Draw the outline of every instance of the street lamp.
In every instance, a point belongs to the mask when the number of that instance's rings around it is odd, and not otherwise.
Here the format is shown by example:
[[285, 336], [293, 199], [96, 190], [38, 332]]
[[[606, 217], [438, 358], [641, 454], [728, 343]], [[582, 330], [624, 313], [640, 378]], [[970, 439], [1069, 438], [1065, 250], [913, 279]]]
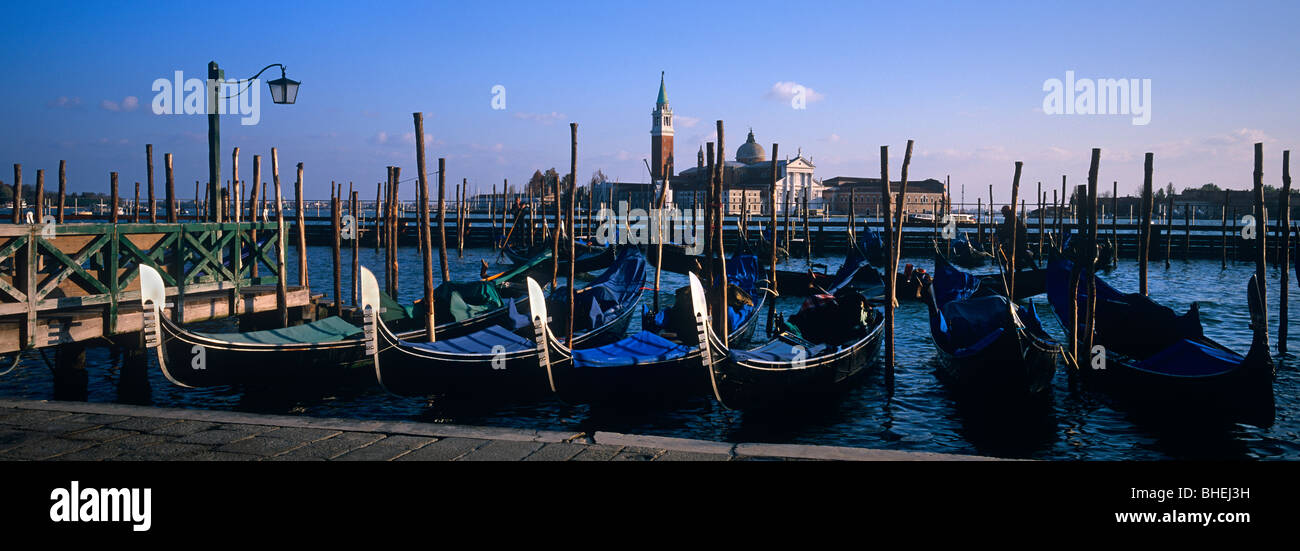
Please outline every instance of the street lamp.
[[[209, 166], [209, 213], [209, 222], [219, 222], [223, 218], [220, 180], [220, 136], [219, 115], [215, 107], [220, 89], [220, 83], [225, 81], [224, 70], [220, 69], [215, 61], [211, 61], [208, 66], [209, 94], [212, 99], [209, 103], [208, 124]], [[273, 102], [277, 104], [295, 104], [300, 82], [288, 79], [285, 73], [286, 67], [282, 64], [272, 64], [263, 68], [247, 80], [252, 81], [273, 66], [281, 69], [281, 77], [268, 82]], [[231, 95], [220, 99], [228, 99], [239, 95], [248, 90], [247, 86]]]

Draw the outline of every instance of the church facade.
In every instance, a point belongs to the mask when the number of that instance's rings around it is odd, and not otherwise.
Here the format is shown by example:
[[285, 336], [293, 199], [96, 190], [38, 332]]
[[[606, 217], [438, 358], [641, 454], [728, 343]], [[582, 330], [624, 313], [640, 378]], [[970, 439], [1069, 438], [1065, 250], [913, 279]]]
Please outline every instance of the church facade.
[[[651, 141], [651, 165], [656, 187], [666, 178], [669, 184], [669, 200], [679, 208], [704, 207], [708, 180], [704, 147], [700, 144], [696, 157], [696, 165], [680, 172], [675, 171], [672, 111], [667, 98], [663, 73], [656, 104], [652, 112]], [[757, 142], [751, 128], [745, 142], [737, 148], [734, 157], [723, 162], [724, 209], [727, 214], [738, 214], [743, 211], [756, 215], [769, 211], [772, 165], [763, 146]], [[777, 160], [777, 212], [783, 212], [788, 204], [790, 209], [801, 210], [806, 200], [814, 210], [821, 207], [823, 186], [814, 176], [815, 166], [810, 158], [804, 157], [799, 150], [795, 157]]]

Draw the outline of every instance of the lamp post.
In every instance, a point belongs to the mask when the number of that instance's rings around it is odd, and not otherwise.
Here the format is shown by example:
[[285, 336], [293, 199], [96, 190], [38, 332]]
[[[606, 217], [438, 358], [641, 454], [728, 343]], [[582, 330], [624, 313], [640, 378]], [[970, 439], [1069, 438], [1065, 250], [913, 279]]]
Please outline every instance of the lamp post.
[[[248, 90], [248, 86], [241, 89], [230, 96], [220, 97], [221, 85], [225, 80], [224, 72], [214, 60], [208, 63], [208, 123], [209, 199], [209, 222], [220, 222], [224, 215], [221, 197], [220, 158], [220, 130], [218, 102], [235, 97]], [[273, 102], [277, 104], [291, 104], [295, 103], [300, 82], [288, 79], [285, 74], [285, 66], [281, 64], [272, 64], [265, 67], [247, 80], [251, 82], [271, 67], [280, 67], [282, 77], [268, 82]]]

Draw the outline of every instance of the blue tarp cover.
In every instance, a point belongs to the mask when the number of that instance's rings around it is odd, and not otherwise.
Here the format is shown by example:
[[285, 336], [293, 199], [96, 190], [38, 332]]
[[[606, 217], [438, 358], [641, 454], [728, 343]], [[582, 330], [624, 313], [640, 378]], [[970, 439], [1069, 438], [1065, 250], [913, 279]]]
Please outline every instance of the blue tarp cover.
[[676, 359], [686, 356], [692, 348], [674, 343], [648, 331], [643, 331], [609, 345], [588, 349], [573, 350], [575, 367], [599, 367], [636, 365]]
[[1207, 346], [1203, 344], [1184, 339], [1137, 364], [1138, 369], [1174, 376], [1189, 377], [1202, 377], [1222, 374], [1233, 370], [1243, 362], [1244, 358], [1234, 353]]
[[447, 353], [466, 354], [492, 354], [495, 346], [502, 346], [506, 352], [511, 352], [531, 349], [536, 347], [536, 343], [528, 339], [523, 338], [500, 326], [491, 326], [486, 329], [462, 336], [430, 343], [406, 343], [414, 348]]
[[[619, 251], [614, 263], [596, 279], [575, 293], [575, 332], [589, 330], [600, 327], [617, 316], [621, 312], [620, 305], [629, 301], [639, 292], [645, 281], [646, 269], [646, 258], [636, 247], [623, 247]], [[552, 295], [547, 308], [554, 313], [561, 313], [560, 317], [567, 316], [568, 287], [560, 287]]]

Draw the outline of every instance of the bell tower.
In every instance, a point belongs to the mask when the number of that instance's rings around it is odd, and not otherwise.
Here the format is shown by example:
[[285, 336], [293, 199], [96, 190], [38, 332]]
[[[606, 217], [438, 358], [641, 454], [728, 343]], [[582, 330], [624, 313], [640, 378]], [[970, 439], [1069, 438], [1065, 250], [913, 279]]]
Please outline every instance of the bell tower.
[[663, 72], [661, 72], [661, 81], [656, 105], [652, 113], [651, 146], [651, 157], [652, 179], [661, 180], [673, 176], [673, 140], [672, 111], [666, 98]]

